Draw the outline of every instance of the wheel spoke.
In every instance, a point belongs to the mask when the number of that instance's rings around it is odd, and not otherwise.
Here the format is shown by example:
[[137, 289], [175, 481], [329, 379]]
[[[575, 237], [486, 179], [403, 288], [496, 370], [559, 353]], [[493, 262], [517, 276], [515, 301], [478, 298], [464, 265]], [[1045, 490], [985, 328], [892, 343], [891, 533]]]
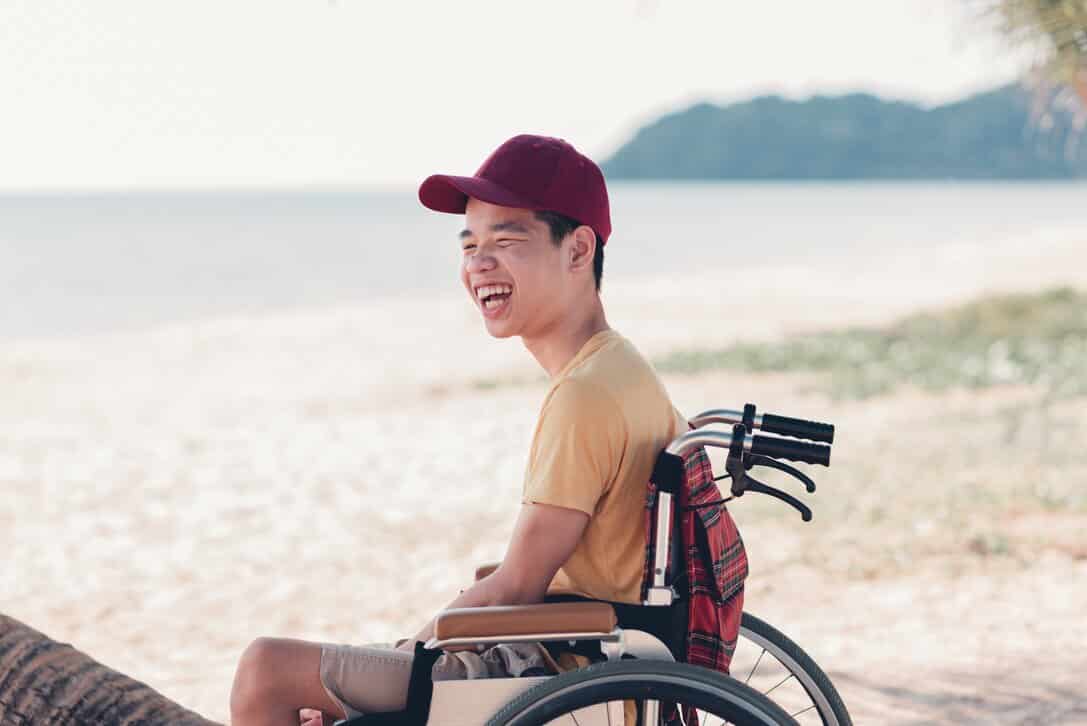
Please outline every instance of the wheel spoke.
[[[760, 692], [764, 683], [776, 683], [768, 692], [778, 690], [788, 677], [779, 681], [780, 675], [768, 674], [769, 667], [755, 680], [765, 653], [774, 654], [773, 647], [767, 644], [750, 678], [761, 687], [754, 689], [744, 683], [690, 664], [635, 659], [607, 664], [596, 669], [574, 670], [544, 682], [509, 704], [488, 723], [506, 724], [514, 720], [526, 726], [567, 723], [571, 726], [582, 726], [580, 714], [589, 714], [585, 726], [596, 718], [602, 726], [623, 726], [626, 703], [632, 701], [639, 711], [637, 726], [662, 726], [663, 706], [678, 718], [676, 726], [728, 726], [739, 723], [795, 723], [790, 719], [813, 710], [819, 712], [820, 706], [807, 707], [809, 702], [799, 703], [787, 687], [778, 697], [789, 703], [788, 710], [796, 713], [792, 716]], [[606, 709], [605, 719], [600, 719], [599, 708]]]
[[[779, 700], [779, 704], [795, 711], [794, 717], [812, 711], [818, 715], [822, 723], [837, 726], [850, 726], [852, 722], [834, 686], [819, 666], [790, 639], [768, 623], [750, 614], [745, 612], [742, 619], [739, 641], [747, 646], [744, 652], [743, 668], [747, 668], [749, 654], [762, 649], [743, 684], [754, 687], [768, 697], [790, 678], [795, 678], [804, 691], [788, 687], [771, 700]], [[770, 654], [772, 662], [756, 680], [755, 676], [766, 654]], [[772, 682], [777, 678], [783, 679], [767, 689], [764, 685]]]
[[755, 671], [759, 665], [763, 657], [768, 651], [764, 648], [763, 648], [755, 663], [746, 679], [743, 683], [748, 684]]
[[799, 715], [811, 710], [815, 708], [814, 702], [813, 704], [808, 706], [808, 707], [794, 713], [790, 714], [794, 718]]
[[789, 680], [796, 677], [791, 671], [787, 676], [772, 687], [768, 690], [763, 692], [765, 696], [767, 695], [784, 683]]

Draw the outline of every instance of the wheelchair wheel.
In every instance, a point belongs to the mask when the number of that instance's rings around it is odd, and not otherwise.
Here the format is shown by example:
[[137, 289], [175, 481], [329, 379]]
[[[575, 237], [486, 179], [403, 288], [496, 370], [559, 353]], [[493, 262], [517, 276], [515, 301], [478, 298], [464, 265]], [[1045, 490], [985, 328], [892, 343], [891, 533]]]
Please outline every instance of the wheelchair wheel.
[[[486, 726], [540, 726], [551, 723], [561, 726], [621, 726], [624, 722], [624, 701], [631, 701], [638, 711], [637, 726], [659, 726], [667, 709], [663, 704], [676, 704], [680, 713], [686, 713], [685, 706], [698, 709], [700, 726], [721, 726], [726, 723], [741, 726], [795, 726], [797, 722], [771, 700], [742, 683], [706, 668], [668, 661], [630, 659], [600, 663], [557, 675], [521, 694], [491, 717]], [[645, 713], [653, 714], [647, 722]]]
[[750, 686], [773, 700], [803, 725], [852, 726], [852, 721], [839, 694], [823, 670], [793, 641], [774, 627], [757, 617], [744, 611], [742, 618], [738, 645], [730, 668], [732, 677]]

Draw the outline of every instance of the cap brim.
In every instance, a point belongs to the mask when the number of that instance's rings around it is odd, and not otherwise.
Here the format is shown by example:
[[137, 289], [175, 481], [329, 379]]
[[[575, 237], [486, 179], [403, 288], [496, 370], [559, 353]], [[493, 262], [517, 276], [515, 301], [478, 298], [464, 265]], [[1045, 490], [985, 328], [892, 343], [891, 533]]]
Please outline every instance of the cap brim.
[[464, 214], [469, 197], [501, 206], [531, 209], [538, 208], [535, 204], [486, 179], [478, 177], [468, 177], [437, 174], [427, 177], [419, 187], [418, 196], [421, 203], [432, 210], [448, 213]]

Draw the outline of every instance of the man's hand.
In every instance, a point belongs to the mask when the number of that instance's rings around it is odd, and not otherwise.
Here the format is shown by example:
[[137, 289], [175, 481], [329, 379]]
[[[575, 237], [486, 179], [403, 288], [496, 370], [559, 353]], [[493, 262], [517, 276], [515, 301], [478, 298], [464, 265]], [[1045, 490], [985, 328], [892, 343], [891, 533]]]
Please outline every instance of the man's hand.
[[337, 719], [334, 718], [330, 720], [326, 719], [320, 710], [314, 709], [304, 708], [299, 710], [299, 718], [300, 726], [331, 726]]

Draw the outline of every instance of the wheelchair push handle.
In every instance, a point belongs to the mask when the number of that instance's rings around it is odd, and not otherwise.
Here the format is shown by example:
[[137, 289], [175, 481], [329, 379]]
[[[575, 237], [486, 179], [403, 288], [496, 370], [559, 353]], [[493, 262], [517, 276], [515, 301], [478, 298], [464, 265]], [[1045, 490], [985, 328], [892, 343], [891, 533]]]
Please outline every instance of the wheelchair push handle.
[[[739, 459], [745, 454], [804, 462], [829, 466], [831, 448], [829, 445], [773, 436], [754, 435], [743, 433], [743, 424], [736, 424], [733, 431], [728, 432], [699, 428], [689, 431], [675, 439], [666, 447], [665, 452], [676, 457], [682, 457], [689, 451], [700, 446], [711, 446], [730, 450], [730, 455]], [[670, 478], [679, 482], [680, 471]]]
[[766, 456], [777, 459], [785, 459], [818, 465], [829, 466], [831, 449], [828, 445], [768, 436], [753, 435], [750, 450], [751, 454]]
[[789, 417], [766, 413], [762, 415], [762, 430], [769, 433], [775, 433], [797, 438], [820, 442], [833, 443], [835, 427], [831, 424]]
[[710, 409], [699, 414], [690, 420], [691, 425], [697, 428], [713, 423], [722, 423], [730, 425], [743, 424], [749, 433], [756, 429], [771, 433], [830, 444], [834, 439], [835, 428], [833, 424], [784, 416], [770, 413], [757, 414], [755, 405], [748, 403], [743, 410], [721, 409]]

